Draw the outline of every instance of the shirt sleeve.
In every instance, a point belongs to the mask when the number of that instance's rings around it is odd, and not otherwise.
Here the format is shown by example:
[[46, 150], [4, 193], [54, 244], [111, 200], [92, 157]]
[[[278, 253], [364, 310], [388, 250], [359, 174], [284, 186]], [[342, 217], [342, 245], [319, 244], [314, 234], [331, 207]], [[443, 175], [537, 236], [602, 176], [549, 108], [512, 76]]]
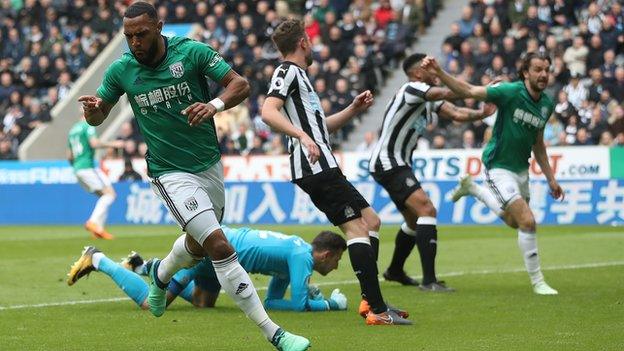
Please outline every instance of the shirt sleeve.
[[425, 96], [426, 92], [431, 88], [428, 84], [421, 82], [411, 82], [408, 83], [404, 92], [406, 103], [411, 105], [419, 103], [426, 101]]
[[103, 99], [106, 103], [113, 104], [117, 103], [120, 97], [125, 93], [119, 79], [122, 73], [123, 65], [118, 60], [108, 67], [104, 74], [103, 80], [101, 84], [97, 90], [97, 96]]
[[272, 77], [270, 87], [267, 96], [272, 97], [276, 97], [281, 99], [286, 100], [291, 90], [291, 87], [295, 78], [296, 73], [296, 69], [288, 65], [280, 65], [274, 72]]
[[200, 72], [215, 82], [220, 82], [227, 73], [232, 69], [229, 64], [225, 61], [217, 51], [213, 49], [210, 45], [194, 41], [191, 43], [192, 47], [192, 51], [195, 63], [199, 67]]
[[93, 126], [88, 126], [86, 129], [85, 133], [86, 133], [88, 139], [90, 139], [94, 137], [97, 137], [96, 128]]
[[[315, 311], [324, 311], [328, 309], [328, 305], [323, 301], [310, 301], [308, 298], [308, 287], [309, 279], [312, 273], [313, 262], [310, 253], [306, 251], [292, 254], [288, 261], [290, 281], [291, 299], [287, 300], [282, 298], [278, 299], [275, 293], [268, 294], [264, 304], [267, 309], [302, 311], [310, 310]], [[271, 285], [276, 278], [272, 278]]]
[[516, 86], [515, 84], [506, 82], [508, 83], [501, 83], [486, 87], [487, 96], [485, 102], [491, 102], [497, 105], [502, 105], [506, 103], [507, 99], [515, 94]]

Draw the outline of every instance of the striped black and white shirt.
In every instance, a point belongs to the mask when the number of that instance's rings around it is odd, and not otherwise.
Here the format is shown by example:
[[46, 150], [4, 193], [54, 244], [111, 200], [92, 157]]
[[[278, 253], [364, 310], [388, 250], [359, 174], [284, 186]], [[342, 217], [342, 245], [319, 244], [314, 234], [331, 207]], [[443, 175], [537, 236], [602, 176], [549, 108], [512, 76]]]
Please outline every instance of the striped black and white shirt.
[[293, 180], [316, 174], [329, 169], [338, 167], [338, 164], [332, 153], [325, 117], [320, 101], [309, 80], [304, 70], [292, 62], [285, 61], [275, 69], [267, 97], [276, 97], [285, 101], [281, 111], [290, 121], [294, 125], [302, 130], [317, 143], [320, 151], [320, 157], [314, 165], [310, 163], [308, 157], [308, 150], [301, 145], [299, 139], [290, 137], [288, 146], [290, 157], [291, 174]]
[[397, 167], [412, 165], [412, 154], [416, 147], [418, 138], [425, 130], [428, 124], [437, 123], [437, 112], [444, 101], [425, 101], [425, 95], [431, 86], [422, 82], [409, 82], [402, 86], [386, 107], [380, 137], [373, 150], [369, 165], [369, 171], [373, 173], [387, 171]]

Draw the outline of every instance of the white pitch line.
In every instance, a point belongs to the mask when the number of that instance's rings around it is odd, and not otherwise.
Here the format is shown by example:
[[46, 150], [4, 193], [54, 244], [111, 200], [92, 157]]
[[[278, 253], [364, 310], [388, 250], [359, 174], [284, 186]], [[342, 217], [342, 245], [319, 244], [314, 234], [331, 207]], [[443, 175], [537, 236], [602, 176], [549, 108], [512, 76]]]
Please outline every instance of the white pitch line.
[[[31, 308], [38, 308], [86, 304], [91, 304], [109, 302], [117, 302], [131, 300], [127, 297], [117, 297], [115, 298], [70, 301], [24, 305], [0, 306], [0, 311], [7, 310], [11, 310]], [[613, 261], [611, 262], [604, 262], [580, 264], [568, 265], [560, 265], [543, 268], [543, 270], [568, 270], [617, 266], [624, 266], [624, 261]], [[496, 270], [457, 271], [437, 274], [442, 277], [449, 277], [469, 275], [477, 275], [500, 274], [525, 272], [525, 269]], [[321, 286], [325, 286], [351, 284], [359, 283], [358, 280], [344, 280], [346, 281], [324, 282], [314, 285]], [[267, 290], [267, 287], [260, 287], [256, 290], [261, 291]]]

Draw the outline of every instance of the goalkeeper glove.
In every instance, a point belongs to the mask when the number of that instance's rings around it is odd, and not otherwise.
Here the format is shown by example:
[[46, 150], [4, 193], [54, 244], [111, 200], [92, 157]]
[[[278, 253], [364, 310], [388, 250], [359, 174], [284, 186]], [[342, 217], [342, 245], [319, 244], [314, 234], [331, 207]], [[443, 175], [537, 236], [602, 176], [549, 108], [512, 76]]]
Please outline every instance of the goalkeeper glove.
[[324, 300], [324, 297], [318, 286], [314, 285], [309, 285], [308, 288], [308, 298], [311, 300]]
[[346, 296], [342, 293], [341, 293], [339, 289], [334, 289], [331, 294], [329, 299], [325, 300], [328, 302], [330, 310], [346, 310], [347, 308], [347, 300]]

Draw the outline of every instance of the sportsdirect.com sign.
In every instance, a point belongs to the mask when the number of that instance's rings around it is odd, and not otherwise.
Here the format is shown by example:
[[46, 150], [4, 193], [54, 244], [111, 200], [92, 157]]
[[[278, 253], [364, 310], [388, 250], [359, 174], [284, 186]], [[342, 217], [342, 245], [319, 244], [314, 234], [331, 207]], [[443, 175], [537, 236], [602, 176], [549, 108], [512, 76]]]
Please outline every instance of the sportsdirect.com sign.
[[[624, 163], [620, 157], [621, 153], [610, 152], [608, 147], [553, 147], [548, 149], [550, 164], [559, 180], [575, 180], [590, 179], [597, 180], [618, 178], [619, 172], [613, 176], [611, 170]], [[424, 152], [415, 152], [413, 156], [413, 168], [416, 175], [421, 181], [455, 181], [464, 174], [470, 174], [481, 180], [483, 176], [483, 166], [481, 162], [481, 149], [469, 150], [428, 150]], [[72, 184], [77, 182], [67, 161], [34, 161], [30, 162], [4, 161], [0, 163], [0, 184]], [[255, 156], [251, 157], [223, 157], [225, 180], [231, 182], [275, 181], [290, 181], [290, 168], [288, 156]], [[336, 153], [336, 158], [347, 178], [353, 181], [371, 180], [368, 170], [369, 155], [365, 153]], [[108, 160], [101, 163], [101, 167], [114, 182], [122, 174], [124, 165], [122, 160]], [[543, 175], [535, 160], [531, 158], [529, 170], [532, 179], [541, 179]], [[132, 167], [147, 180], [145, 160], [135, 159]]]

